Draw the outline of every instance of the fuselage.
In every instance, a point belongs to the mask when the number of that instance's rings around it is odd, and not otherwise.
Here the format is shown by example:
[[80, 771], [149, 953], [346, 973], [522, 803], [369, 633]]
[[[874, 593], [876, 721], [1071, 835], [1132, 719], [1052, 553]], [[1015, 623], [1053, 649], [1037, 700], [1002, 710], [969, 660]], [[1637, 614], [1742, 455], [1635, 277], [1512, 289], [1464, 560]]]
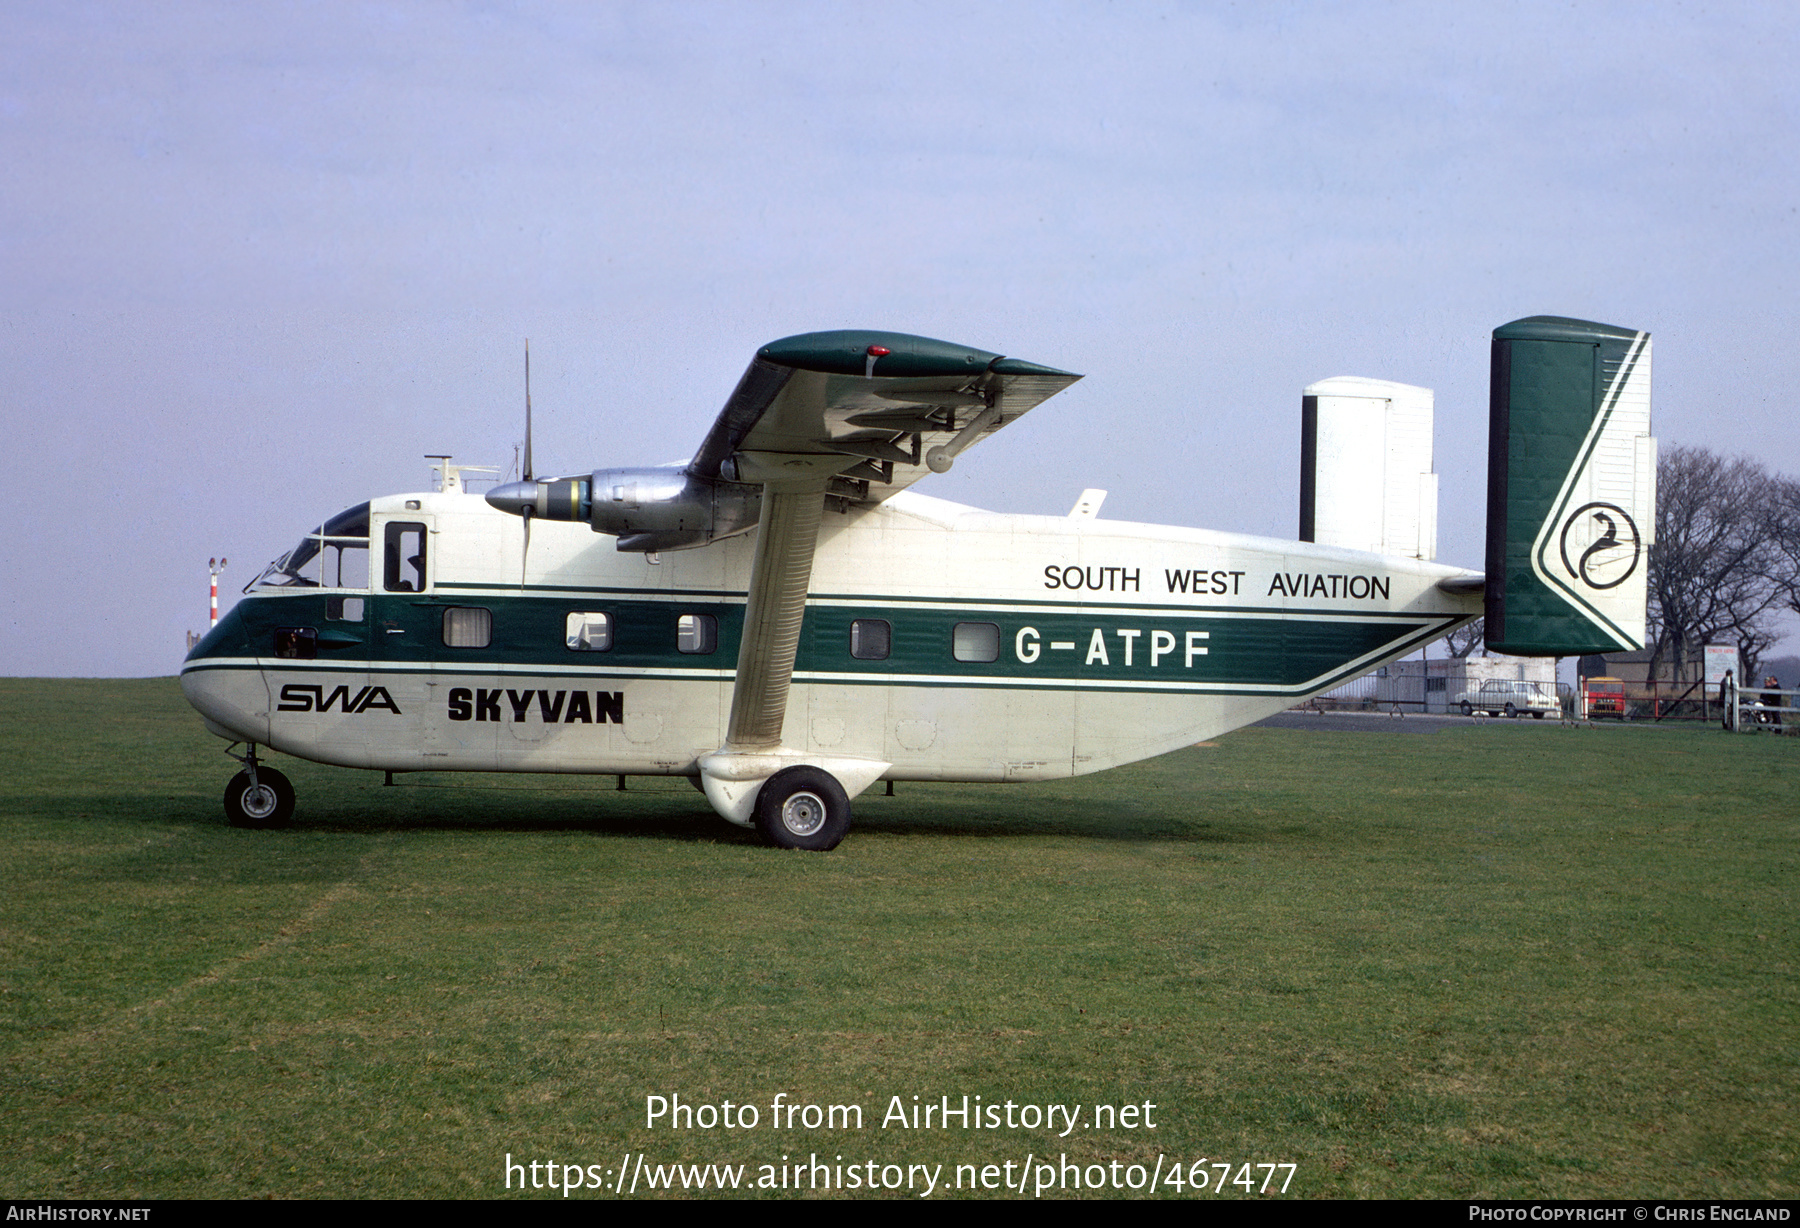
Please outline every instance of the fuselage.
[[[1447, 593], [1437, 582], [1468, 572], [1432, 563], [1235, 534], [1096, 519], [995, 514], [907, 492], [876, 506], [826, 512], [812, 573], [781, 743], [799, 752], [885, 761], [887, 779], [991, 781], [1060, 778], [1139, 760], [1245, 725], [1412, 651], [1481, 613], [1480, 597]], [[215, 733], [324, 763], [386, 769], [699, 775], [698, 759], [724, 742], [755, 534], [659, 555], [623, 552], [581, 523], [536, 522], [526, 558], [521, 522], [466, 494], [409, 494], [370, 502], [361, 564], [355, 533], [331, 538], [338, 562], [304, 583], [255, 589], [188, 656], [183, 690]]]

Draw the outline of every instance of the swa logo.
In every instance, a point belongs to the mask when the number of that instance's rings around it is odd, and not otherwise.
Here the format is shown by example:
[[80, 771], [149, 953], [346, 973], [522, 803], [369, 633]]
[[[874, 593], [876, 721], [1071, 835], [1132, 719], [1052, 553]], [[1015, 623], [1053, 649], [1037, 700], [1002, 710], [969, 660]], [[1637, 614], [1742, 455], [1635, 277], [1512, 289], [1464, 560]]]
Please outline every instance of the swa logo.
[[321, 685], [287, 684], [282, 687], [278, 712], [329, 712], [335, 707], [346, 713], [355, 714], [373, 710], [385, 710], [397, 715], [402, 713], [384, 686], [365, 686], [353, 695], [347, 686], [340, 685], [327, 694]]
[[1618, 587], [1636, 571], [1642, 552], [1641, 534], [1631, 516], [1615, 504], [1594, 501], [1578, 508], [1565, 522], [1560, 535], [1561, 559], [1568, 572], [1589, 588], [1603, 590]]

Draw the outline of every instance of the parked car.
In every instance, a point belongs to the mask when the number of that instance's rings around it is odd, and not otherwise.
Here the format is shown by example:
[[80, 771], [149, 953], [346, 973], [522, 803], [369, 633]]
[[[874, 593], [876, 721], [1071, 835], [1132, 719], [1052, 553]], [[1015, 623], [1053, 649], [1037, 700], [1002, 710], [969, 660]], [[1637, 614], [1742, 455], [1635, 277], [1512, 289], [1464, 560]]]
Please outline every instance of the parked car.
[[1552, 684], [1517, 679], [1491, 679], [1483, 682], [1478, 690], [1462, 692], [1457, 701], [1463, 715], [1472, 715], [1479, 710], [1493, 716], [1517, 717], [1529, 712], [1535, 719], [1542, 719], [1546, 713], [1556, 713], [1561, 711]]

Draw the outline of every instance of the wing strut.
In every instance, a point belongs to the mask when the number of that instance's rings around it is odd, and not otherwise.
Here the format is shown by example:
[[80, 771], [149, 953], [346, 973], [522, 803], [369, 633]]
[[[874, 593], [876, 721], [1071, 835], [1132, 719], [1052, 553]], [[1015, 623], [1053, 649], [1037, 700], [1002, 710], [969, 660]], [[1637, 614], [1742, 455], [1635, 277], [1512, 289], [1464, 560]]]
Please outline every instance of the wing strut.
[[823, 507], [825, 484], [821, 481], [793, 488], [765, 487], [727, 734], [727, 749], [740, 751], [769, 750], [779, 746]]
[[764, 485], [735, 683], [733, 689], [725, 747], [700, 757], [701, 785], [715, 810], [730, 821], [747, 826], [753, 824], [756, 802], [763, 783], [783, 769], [803, 763], [822, 768], [838, 781], [849, 797], [854, 797], [881, 776], [892, 764], [874, 759], [810, 753], [783, 746], [782, 737], [790, 688], [825, 498], [827, 478], [814, 478], [799, 482], [786, 481]]

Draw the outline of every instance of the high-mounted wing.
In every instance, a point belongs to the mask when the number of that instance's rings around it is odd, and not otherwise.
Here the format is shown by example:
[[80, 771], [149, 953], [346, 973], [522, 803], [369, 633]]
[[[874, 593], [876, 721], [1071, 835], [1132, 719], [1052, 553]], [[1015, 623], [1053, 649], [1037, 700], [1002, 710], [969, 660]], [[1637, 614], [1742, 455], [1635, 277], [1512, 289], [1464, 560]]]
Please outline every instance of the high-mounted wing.
[[961, 451], [1019, 417], [1081, 376], [968, 347], [900, 333], [847, 330], [790, 336], [760, 349], [690, 462], [680, 466], [602, 469], [585, 476], [528, 479], [490, 490], [487, 501], [502, 510], [529, 518], [588, 522], [594, 530], [616, 536], [619, 550], [643, 552], [697, 548], [753, 529], [762, 517], [765, 492], [818, 482], [839, 512], [880, 502], [930, 472], [946, 472]]
[[899, 333], [847, 330], [792, 336], [761, 348], [694, 456], [682, 469], [600, 469], [585, 478], [533, 479], [496, 488], [486, 498], [494, 507], [529, 518], [588, 521], [595, 530], [616, 535], [620, 550], [653, 551], [695, 548], [754, 529], [757, 533], [725, 746], [699, 758], [702, 785], [717, 812], [737, 823], [757, 822], [774, 841], [792, 847], [826, 848], [836, 843], [848, 821], [848, 801], [890, 766], [853, 755], [801, 755], [782, 746], [786, 706], [821, 518], [828, 499], [841, 511], [884, 500], [930, 472], [946, 472], [960, 453], [1081, 377], [1074, 374], [951, 343]]
[[[824, 501], [833, 495], [849, 503], [880, 502], [930, 472], [946, 472], [960, 452], [1078, 379], [1077, 375], [927, 338], [884, 332], [840, 331], [799, 335], [762, 347], [686, 471], [692, 482], [760, 485], [760, 516], [725, 747], [700, 758], [702, 785], [718, 813], [740, 823], [755, 821], [774, 842], [792, 847], [825, 848], [836, 843], [848, 821], [848, 799], [876, 780], [889, 765], [852, 756], [801, 756], [781, 746], [786, 705]], [[823, 788], [807, 773], [823, 769], [833, 783]]]
[[858, 502], [880, 502], [928, 473], [947, 471], [958, 454], [1076, 381], [1079, 375], [968, 347], [908, 334], [863, 330], [840, 330], [797, 335], [761, 348], [686, 470], [696, 478], [762, 484], [832, 478], [830, 492]]

